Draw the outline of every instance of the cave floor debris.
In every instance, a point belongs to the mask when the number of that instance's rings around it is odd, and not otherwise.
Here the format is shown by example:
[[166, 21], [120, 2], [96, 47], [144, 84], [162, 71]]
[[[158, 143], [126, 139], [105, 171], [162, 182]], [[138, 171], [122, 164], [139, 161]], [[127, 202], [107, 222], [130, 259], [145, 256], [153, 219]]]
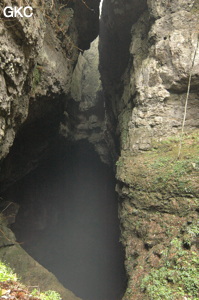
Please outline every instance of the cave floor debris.
[[26, 300], [30, 300], [28, 299], [35, 300], [40, 300], [41, 298], [36, 297], [32, 295], [31, 296], [31, 291], [30, 291], [18, 282], [9, 280], [11, 281], [1, 282], [0, 283], [0, 299], [19, 300], [17, 299]]

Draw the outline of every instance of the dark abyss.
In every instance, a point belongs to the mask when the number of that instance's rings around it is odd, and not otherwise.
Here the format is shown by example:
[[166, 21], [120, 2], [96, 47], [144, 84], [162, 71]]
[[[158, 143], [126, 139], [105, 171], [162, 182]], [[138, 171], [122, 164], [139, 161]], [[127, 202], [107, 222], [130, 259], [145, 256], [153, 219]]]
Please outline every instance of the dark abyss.
[[18, 201], [21, 206], [13, 229], [19, 242], [23, 242], [24, 249], [34, 258], [49, 270], [54, 273], [63, 285], [84, 300], [121, 300], [125, 288], [124, 255], [119, 239], [120, 232], [119, 227], [117, 198], [114, 189], [115, 185], [114, 176], [108, 166], [102, 163], [92, 147], [87, 142], [81, 142], [74, 145], [64, 143], [55, 145], [54, 150], [42, 164], [36, 170], [14, 185], [7, 193], [7, 199]]

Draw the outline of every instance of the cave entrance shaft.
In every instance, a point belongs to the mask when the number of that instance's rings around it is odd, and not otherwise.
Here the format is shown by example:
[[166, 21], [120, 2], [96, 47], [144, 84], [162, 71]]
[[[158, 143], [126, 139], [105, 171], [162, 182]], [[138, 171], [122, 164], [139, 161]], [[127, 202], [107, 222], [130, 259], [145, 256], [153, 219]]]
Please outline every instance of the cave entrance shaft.
[[124, 256], [119, 240], [120, 233], [119, 226], [117, 200], [114, 189], [115, 185], [114, 176], [109, 167], [101, 162], [98, 156], [88, 142], [79, 142], [73, 145], [63, 142], [57, 144], [47, 159], [40, 164], [39, 168], [28, 175], [22, 180], [14, 185], [7, 193], [10, 201], [19, 201], [20, 207], [13, 229], [19, 242], [23, 242], [24, 249], [35, 259], [55, 274], [65, 287], [71, 290], [78, 296], [87, 300], [121, 300], [125, 287]]

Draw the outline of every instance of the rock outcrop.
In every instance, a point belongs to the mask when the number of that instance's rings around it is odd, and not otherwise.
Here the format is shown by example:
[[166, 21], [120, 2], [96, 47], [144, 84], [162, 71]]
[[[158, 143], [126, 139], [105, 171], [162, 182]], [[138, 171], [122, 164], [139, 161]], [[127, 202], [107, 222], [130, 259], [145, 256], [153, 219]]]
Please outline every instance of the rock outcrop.
[[[1, 63], [0, 67], [1, 73], [1, 107], [0, 156], [1, 160], [6, 157], [15, 140], [15, 143], [2, 167], [3, 171], [0, 176], [2, 184], [0, 190], [4, 189], [12, 183], [35, 168], [54, 139], [58, 134], [61, 120], [65, 118], [63, 111], [65, 107], [71, 99], [70, 94], [71, 83], [73, 71], [78, 58], [78, 54], [89, 47], [90, 43], [97, 36], [99, 23], [98, 15], [99, 7], [99, 1], [87, 1], [86, 5], [83, 1], [72, 1], [66, 5], [59, 1], [53, 1], [52, 4], [48, 1], [35, 1], [32, 5], [34, 9], [34, 14], [32, 18], [11, 18], [7, 19], [1, 16], [1, 40], [0, 44], [1, 54]], [[10, 1], [4, 1], [5, 3], [0, 6], [2, 12], [4, 5], [15, 5]], [[71, 116], [69, 127], [73, 124], [73, 119]], [[11, 169], [8, 165], [12, 165]]]
[[[2, 159], [0, 179], [2, 191], [37, 167], [39, 161], [45, 157], [51, 147], [60, 136], [74, 142], [86, 138], [92, 143], [104, 162], [116, 164], [117, 191], [119, 196], [119, 214], [121, 222], [121, 237], [126, 253], [125, 267], [128, 278], [128, 287], [122, 300], [143, 299], [194, 299], [198, 297], [198, 253], [199, 173], [198, 149], [199, 133], [199, 107], [198, 102], [199, 88], [199, 53], [198, 38], [199, 24], [198, 20], [199, 4], [197, 0], [104, 0], [101, 21], [98, 56], [98, 40], [94, 41], [88, 51], [90, 43], [98, 34], [98, 9], [99, 1], [69, 1], [67, 5], [62, 5], [64, 1], [39, 1], [34, 1], [35, 9], [33, 19], [5, 19], [1, 14], [0, 27], [0, 81], [0, 158]], [[181, 136], [182, 122], [185, 115], [186, 119], [183, 136]], [[13, 1], [6, 0], [5, 5], [13, 4]], [[179, 156], [179, 140], [182, 148]], [[5, 247], [10, 250], [19, 246]], [[77, 57], [81, 49], [86, 50]], [[188, 98], [186, 114], [184, 108]]]
[[99, 56], [98, 47], [99, 41], [98, 37], [91, 45], [90, 49], [84, 52], [84, 54], [80, 54], [78, 61], [73, 74], [71, 86], [71, 100], [74, 104], [70, 104], [70, 109], [74, 108], [73, 114], [75, 126], [70, 131], [68, 128], [70, 117], [65, 110], [65, 119], [61, 125], [61, 132], [66, 138], [69, 134], [75, 141], [86, 139], [92, 144], [93, 144], [102, 161], [108, 164], [111, 162], [110, 153], [106, 139], [105, 121], [104, 97], [100, 75], [99, 70]]
[[[42, 12], [38, 11], [33, 18], [29, 18], [26, 20], [22, 18], [18, 18], [8, 19], [1, 17], [0, 27], [1, 33], [1, 40], [0, 49], [1, 55], [0, 59], [1, 65], [1, 120], [1, 130], [0, 134], [1, 138], [1, 157], [5, 157], [13, 143], [14, 138], [18, 128], [24, 122], [27, 117], [29, 103], [31, 74], [33, 69], [34, 63], [40, 49], [41, 49], [44, 36], [44, 24], [42, 21]], [[11, 1], [5, 1], [5, 5], [11, 4]], [[1, 11], [3, 8], [3, 4], [1, 4]]]
[[[102, 16], [101, 45], [100, 49], [101, 57], [100, 61], [103, 83], [107, 99], [106, 104], [109, 114], [115, 122], [116, 135], [120, 138], [121, 149], [142, 150], [148, 149], [153, 138], [168, 136], [177, 133], [181, 127], [189, 76], [197, 44], [198, 34], [197, 30], [198, 26], [197, 14], [198, 10], [196, 1], [177, 1], [173, 2], [169, 1], [148, 1], [148, 8], [146, 8], [146, 1], [139, 2], [135, 1], [131, 3], [127, 1], [126, 6], [116, 1], [105, 2]], [[198, 89], [198, 62], [199, 58], [197, 53], [192, 74], [191, 92], [189, 101], [186, 125], [188, 129], [198, 127], [198, 101], [197, 97]], [[126, 29], [125, 36], [121, 33], [124, 27]], [[109, 10], [114, 15], [109, 14]]]
[[[69, 1], [65, 3], [61, 1], [18, 1], [6, 0], [0, 3], [0, 79], [1, 83], [0, 88], [0, 158], [1, 162], [0, 187], [1, 192], [13, 183], [21, 178], [37, 167], [38, 163], [45, 156], [52, 144], [59, 135], [60, 123], [64, 117], [64, 108], [70, 100], [70, 91], [73, 72], [79, 53], [90, 47], [90, 43], [98, 36], [99, 18], [99, 0], [77, 1]], [[32, 259], [15, 241], [10, 230], [5, 224], [1, 224], [1, 233], [0, 258], [8, 261], [25, 282], [31, 285], [39, 284], [42, 289], [49, 288], [59, 291], [65, 299], [78, 299], [58, 282], [55, 277]], [[11, 17], [6, 19], [3, 15], [3, 7], [8, 6], [14, 6], [29, 5], [33, 7], [33, 17], [29, 18]], [[7, 237], [15, 242], [10, 246], [4, 243]], [[28, 269], [33, 270], [28, 273]]]
[[[102, 26], [100, 40], [100, 61], [102, 82], [104, 89], [106, 112], [107, 116], [106, 125], [112, 137], [118, 156], [116, 176], [118, 180], [116, 189], [119, 195], [120, 207], [119, 211], [121, 223], [122, 240], [126, 251], [126, 268], [128, 279], [128, 287], [123, 299], [183, 299], [197, 297], [198, 290], [196, 282], [198, 277], [198, 263], [196, 259], [198, 251], [198, 232], [199, 193], [198, 134], [199, 121], [198, 88], [199, 84], [198, 11], [198, 1], [158, 1], [154, 0], [146, 1], [118, 1], [104, 1], [102, 16]], [[179, 143], [190, 75], [191, 73], [191, 85], [188, 101], [181, 155], [178, 160]], [[124, 27], [127, 31], [122, 35]]]

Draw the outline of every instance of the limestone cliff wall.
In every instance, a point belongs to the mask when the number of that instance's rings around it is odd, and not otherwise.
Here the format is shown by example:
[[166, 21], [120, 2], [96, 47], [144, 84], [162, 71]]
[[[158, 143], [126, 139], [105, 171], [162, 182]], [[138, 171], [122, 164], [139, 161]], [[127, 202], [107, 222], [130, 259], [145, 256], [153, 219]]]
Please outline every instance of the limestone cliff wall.
[[[0, 133], [0, 155], [3, 170], [0, 175], [2, 184], [0, 188], [1, 190], [36, 167], [42, 157], [59, 132], [60, 121], [65, 118], [64, 111], [71, 99], [70, 93], [73, 71], [77, 61], [79, 53], [88, 48], [93, 39], [97, 36], [99, 23], [98, 14], [99, 0], [94, 1], [87, 1], [86, 6], [83, 1], [70, 1], [66, 3], [62, 1], [44, 1], [24, 2], [33, 6], [34, 13], [32, 18], [4, 18], [2, 14], [3, 7], [7, 5], [14, 5], [15, 1], [5, 1], [0, 5], [1, 13], [0, 25], [1, 29], [0, 54], [1, 97], [0, 108], [1, 112]], [[72, 115], [70, 116], [68, 132], [74, 124]], [[7, 162], [2, 162], [8, 153]], [[15, 140], [15, 144], [10, 152], [9, 151]], [[17, 134], [18, 143], [15, 139]]]
[[[198, 38], [198, 6], [197, 1], [168, 1], [125, 1], [105, 1], [102, 17], [100, 46], [101, 58], [100, 63], [103, 76], [103, 83], [107, 97], [106, 105], [110, 116], [115, 123], [116, 134], [119, 138], [122, 149], [143, 150], [148, 148], [153, 138], [161, 137], [176, 134], [181, 127], [188, 82], [190, 72]], [[192, 72], [192, 87], [189, 101], [186, 126], [190, 128], [198, 127], [198, 50]]]
[[[103, 7], [100, 36], [100, 60], [102, 84], [104, 89], [106, 113], [106, 124], [119, 158], [116, 164], [117, 189], [120, 204], [119, 213], [121, 221], [121, 236], [126, 252], [126, 260], [125, 264], [128, 278], [128, 287], [123, 299], [195, 299], [199, 291], [194, 281], [198, 279], [198, 263], [194, 260], [198, 254], [198, 250], [199, 174], [198, 154], [199, 100], [198, 80], [199, 76], [198, 21], [198, 1], [171, 1], [167, 0], [129, 1], [110, 1], [106, 0]], [[178, 160], [179, 140], [190, 73], [192, 72], [185, 127], [185, 134], [182, 141], [182, 151]], [[190, 279], [189, 284], [186, 275]]]
[[15, 18], [11, 20], [2, 17], [2, 10], [4, 6], [11, 4], [11, 0], [1, 4], [1, 46], [0, 44], [1, 56], [1, 99], [1, 157], [5, 157], [8, 152], [11, 145], [12, 145], [17, 128], [26, 118], [28, 114], [28, 98], [30, 91], [30, 73], [32, 73], [34, 62], [42, 45], [45, 28], [41, 18], [42, 14], [38, 11], [34, 18], [30, 18], [26, 21], [22, 18]]
[[[71, 84], [74, 68], [77, 62], [79, 53], [89, 48], [92, 41], [97, 36], [99, 23], [98, 12], [99, 0], [88, 0], [86, 4], [82, 1], [19, 1], [5, 0], [0, 2], [0, 113], [0, 159], [1, 163], [0, 182], [0, 191], [4, 190], [10, 185], [37, 167], [39, 162], [59, 135], [60, 123], [64, 118], [66, 105], [71, 99], [70, 94]], [[39, 285], [41, 289], [54, 289], [60, 292], [64, 299], [79, 299], [61, 285], [54, 276], [36, 262], [16, 243], [15, 238], [0, 214], [1, 239], [0, 248], [0, 258], [10, 263], [26, 284], [33, 285]], [[18, 5], [33, 6], [33, 18], [4, 18], [3, 13], [4, 6], [14, 6]], [[74, 122], [70, 119], [68, 127]], [[1, 206], [4, 200], [0, 198]]]
[[[98, 41], [94, 42], [89, 50], [78, 56], [81, 47], [85, 51], [98, 32], [98, 1], [86, 1], [69, 1], [70, 5], [62, 7], [63, 1], [55, 1], [54, 5], [48, 1], [35, 1], [35, 13], [33, 19], [25, 20], [21, 19], [5, 20], [1, 14], [0, 27], [0, 83], [0, 127], [1, 159], [6, 157], [1, 166], [0, 182], [2, 190], [35, 168], [59, 135], [74, 141], [85, 138], [94, 144], [103, 161], [110, 162], [110, 156], [116, 165], [117, 190], [119, 197], [119, 214], [121, 221], [121, 237], [126, 253], [125, 265], [128, 278], [128, 286], [123, 300], [144, 299], [195, 299], [198, 295], [198, 243], [199, 181], [198, 140], [199, 114], [198, 95], [199, 77], [198, 20], [199, 4], [197, 0], [104, 0], [99, 39], [100, 56], [98, 57]], [[178, 160], [179, 140], [190, 73], [191, 71], [191, 83], [181, 155]], [[13, 1], [6, 0], [3, 4], [12, 5]]]
[[71, 88], [71, 99], [74, 103], [75, 110], [73, 114], [76, 125], [72, 131], [73, 132], [63, 132], [66, 130], [69, 117], [67, 113], [65, 119], [62, 123], [61, 127], [64, 136], [73, 134], [73, 140], [77, 141], [83, 139], [87, 139], [92, 144], [93, 144], [100, 157], [103, 162], [110, 164], [110, 155], [107, 143], [105, 137], [105, 121], [104, 96], [99, 69], [99, 52], [98, 50], [99, 42], [98, 38], [91, 43], [91, 48], [78, 57], [78, 61], [73, 74]]

